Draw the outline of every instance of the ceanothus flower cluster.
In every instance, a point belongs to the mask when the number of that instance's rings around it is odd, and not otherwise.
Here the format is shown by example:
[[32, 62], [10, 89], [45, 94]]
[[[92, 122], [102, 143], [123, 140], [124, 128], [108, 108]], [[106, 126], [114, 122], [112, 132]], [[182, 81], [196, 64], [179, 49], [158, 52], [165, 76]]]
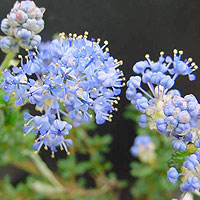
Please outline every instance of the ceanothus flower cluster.
[[[169, 56], [165, 57], [163, 52], [161, 52], [158, 61], [155, 62], [150, 59], [149, 55], [145, 55], [147, 60], [138, 62], [133, 66], [133, 71], [139, 75], [130, 77], [129, 81], [127, 83], [128, 88], [126, 92], [127, 99], [130, 100], [137, 110], [144, 114], [142, 114], [139, 119], [139, 125], [143, 128], [147, 127], [147, 126], [151, 129], [157, 129], [161, 133], [166, 133], [167, 136], [171, 136], [175, 137], [172, 143], [176, 150], [177, 149], [185, 150], [186, 148], [184, 141], [194, 140], [195, 135], [197, 131], [193, 135], [193, 139], [191, 139], [191, 135], [188, 131], [184, 132], [182, 131], [190, 129], [191, 125], [196, 126], [197, 124], [195, 120], [198, 115], [198, 110], [199, 106], [194, 96], [190, 95], [186, 96], [185, 99], [184, 105], [181, 104], [182, 97], [180, 97], [180, 93], [178, 90], [172, 89], [178, 76], [180, 75], [184, 76], [188, 76], [190, 81], [192, 81], [196, 78], [193, 72], [198, 68], [191, 58], [182, 60], [183, 51], [174, 50], [174, 54], [173, 58]], [[148, 91], [142, 88], [142, 83], [146, 84], [150, 90]], [[173, 102], [177, 102], [172, 106]], [[152, 94], [148, 93], [151, 92]], [[180, 139], [182, 140], [175, 140]]]
[[38, 8], [34, 2], [33, 1], [25, 0], [27, 1], [16, 2], [11, 10], [11, 11], [7, 16], [7, 18], [4, 18], [1, 23], [1, 31], [7, 35], [0, 38], [0, 47], [3, 51], [7, 53], [11, 51], [16, 52], [18, 52], [20, 47], [24, 49], [31, 49], [35, 46], [39, 45], [41, 41], [41, 37], [38, 34], [43, 30], [44, 26], [43, 15], [46, 9], [42, 8]]
[[23, 116], [26, 122], [23, 128], [26, 134], [30, 133], [33, 130], [38, 137], [34, 147], [38, 152], [44, 144], [45, 149], [51, 148], [53, 158], [58, 145], [68, 153], [67, 146], [71, 145], [71, 140], [65, 138], [73, 126], [62, 120], [62, 116], [72, 119], [74, 126], [78, 126], [82, 122], [87, 122], [93, 117], [89, 110], [93, 110], [96, 115], [96, 120], [97, 124], [102, 124], [107, 120], [112, 121], [112, 112], [118, 109], [113, 107], [120, 99], [118, 95], [120, 94], [124, 79], [122, 71], [116, 68], [122, 65], [122, 61], [118, 61], [109, 54], [107, 46], [108, 42], [106, 40], [101, 48], [100, 45], [100, 39], [87, 40], [88, 31], [83, 35], [70, 34], [67, 38], [64, 33], [61, 33], [59, 38], [42, 45], [34, 52], [29, 52], [24, 61], [21, 55], [21, 67], [12, 67], [12, 70], [4, 70], [4, 75], [5, 79], [1, 87], [8, 93], [4, 98], [7, 102], [12, 94], [16, 97], [16, 105], [21, 106], [28, 102], [36, 106], [43, 114], [40, 116], [33, 116], [27, 113]]
[[172, 183], [177, 183], [179, 178], [180, 178], [182, 183], [181, 183], [180, 187], [181, 191], [186, 192], [190, 192], [194, 193], [196, 192], [200, 192], [200, 151], [196, 151], [196, 152], [186, 157], [185, 161], [180, 169], [181, 173], [178, 173], [177, 169], [173, 167], [168, 170], [167, 175], [168, 181]]
[[133, 145], [130, 150], [130, 151], [133, 156], [137, 156], [142, 162], [149, 163], [153, 162], [155, 159], [155, 146], [151, 139], [148, 135], [143, 135], [145, 136], [138, 136], [136, 137]]
[[165, 134], [169, 137], [173, 137], [172, 144], [173, 146], [176, 150], [185, 151], [188, 143], [194, 143], [198, 149], [200, 146], [200, 129], [199, 124], [200, 120], [199, 116], [200, 112], [200, 105], [197, 100], [193, 95], [186, 95], [185, 97], [175, 96], [172, 99], [168, 100], [164, 106], [164, 113], [165, 117], [157, 119], [156, 123], [158, 132], [161, 134]]

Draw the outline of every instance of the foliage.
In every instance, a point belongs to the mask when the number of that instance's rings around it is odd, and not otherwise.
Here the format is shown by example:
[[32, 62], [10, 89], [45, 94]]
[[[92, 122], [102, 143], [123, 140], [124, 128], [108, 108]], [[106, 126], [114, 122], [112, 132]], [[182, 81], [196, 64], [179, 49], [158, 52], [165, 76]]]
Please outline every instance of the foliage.
[[[134, 197], [138, 200], [164, 200], [173, 198], [173, 194], [178, 187], [178, 184], [173, 185], [167, 181], [167, 177], [166, 175], [169, 168], [168, 163], [174, 151], [169, 140], [167, 139], [165, 135], [161, 135], [156, 132], [146, 128], [145, 129], [140, 127], [136, 124], [137, 130], [137, 135], [149, 135], [156, 146], [156, 157], [155, 161], [151, 163], [147, 163], [135, 161], [131, 161], [131, 175], [137, 178], [136, 182], [135, 182], [131, 188], [131, 191]], [[124, 117], [127, 119], [131, 120], [136, 123], [139, 118], [139, 112], [135, 110], [133, 106], [129, 105], [126, 110]], [[176, 163], [177, 158], [174, 157]], [[182, 158], [180, 154], [179, 159]]]
[[73, 128], [71, 133], [74, 144], [70, 149], [71, 155], [67, 156], [63, 159], [58, 159], [58, 173], [56, 174], [49, 170], [47, 166], [38, 155], [33, 152], [32, 145], [35, 137], [31, 134], [24, 137], [22, 129], [23, 123], [23, 112], [9, 104], [3, 100], [4, 91], [0, 91], [0, 123], [1, 127], [0, 136], [0, 154], [1, 158], [0, 163], [1, 166], [11, 164], [30, 173], [25, 182], [21, 182], [15, 187], [11, 184], [10, 179], [6, 176], [1, 182], [0, 187], [0, 199], [17, 199], [15, 200], [26, 199], [28, 200], [49, 198], [47, 199], [77, 199], [75, 200], [90, 199], [118, 199], [118, 191], [124, 184], [119, 182], [116, 177], [115, 174], [111, 173], [111, 163], [105, 159], [105, 155], [109, 150], [109, 144], [111, 143], [112, 139], [110, 135], [104, 135], [94, 134], [96, 126], [94, 122], [84, 123], [81, 127]]

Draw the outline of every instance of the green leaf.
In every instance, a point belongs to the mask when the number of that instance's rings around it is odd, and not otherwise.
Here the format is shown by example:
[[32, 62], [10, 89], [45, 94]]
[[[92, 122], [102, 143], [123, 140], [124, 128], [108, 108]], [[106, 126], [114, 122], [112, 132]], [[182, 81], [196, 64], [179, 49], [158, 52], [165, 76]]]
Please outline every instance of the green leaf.
[[151, 166], [144, 164], [136, 162], [132, 162], [131, 165], [131, 175], [137, 177], [143, 177], [151, 175], [153, 172], [153, 170]]

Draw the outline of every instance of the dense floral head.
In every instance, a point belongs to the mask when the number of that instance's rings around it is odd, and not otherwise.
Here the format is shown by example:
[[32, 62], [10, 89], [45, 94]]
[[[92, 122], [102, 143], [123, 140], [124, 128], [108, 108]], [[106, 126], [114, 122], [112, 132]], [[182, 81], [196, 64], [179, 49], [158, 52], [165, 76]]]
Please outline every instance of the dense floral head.
[[[101, 48], [100, 45], [100, 40], [87, 40], [88, 31], [83, 36], [74, 34], [70, 34], [67, 38], [64, 33], [60, 34], [60, 38], [44, 44], [36, 52], [29, 52], [24, 63], [22, 58], [21, 67], [13, 67], [11, 72], [9, 69], [4, 71], [5, 80], [1, 87], [9, 94], [4, 97], [7, 101], [11, 94], [16, 96], [16, 104], [20, 106], [27, 102], [36, 105], [41, 111], [45, 113], [39, 120], [34, 117], [26, 124], [24, 130], [27, 133], [34, 129], [37, 134], [39, 129], [41, 137], [40, 142], [50, 147], [51, 129], [56, 119], [61, 120], [60, 114], [72, 119], [74, 125], [80, 125], [80, 123], [89, 121], [92, 116], [90, 110], [93, 110], [96, 115], [96, 123], [101, 124], [107, 120], [112, 121], [112, 111], [118, 110], [114, 106], [120, 100], [119, 96], [123, 84], [123, 72], [116, 68], [122, 65], [122, 61], [118, 61], [109, 54], [107, 46], [108, 42], [106, 40]], [[58, 146], [58, 141], [63, 142], [63, 138], [60, 138], [53, 146]], [[53, 134], [63, 136], [62, 129], [59, 134]], [[50, 137], [44, 141], [45, 136]], [[36, 78], [36, 80], [33, 79], [33, 74]], [[32, 126], [28, 125], [27, 124], [32, 124]]]
[[130, 151], [133, 156], [137, 156], [142, 162], [150, 163], [154, 162], [155, 158], [155, 146], [150, 137], [146, 135], [144, 136], [138, 136], [136, 137], [133, 145], [130, 150]]
[[[139, 75], [130, 77], [129, 81], [127, 83], [128, 88], [126, 92], [127, 99], [131, 101], [131, 102], [143, 115], [140, 116], [139, 122], [140, 126], [144, 128], [148, 126], [151, 129], [159, 129], [159, 133], [167, 131], [167, 126], [164, 121], [164, 117], [165, 119], [167, 114], [169, 117], [168, 121], [175, 123], [171, 116], [172, 106], [169, 106], [170, 102], [173, 98], [179, 100], [180, 92], [177, 90], [171, 88], [174, 86], [176, 80], [179, 75], [188, 76], [190, 81], [195, 80], [195, 75], [192, 73], [198, 68], [191, 58], [182, 60], [182, 56], [183, 52], [181, 51], [174, 50], [174, 58], [168, 57], [170, 56], [165, 57], [163, 52], [161, 52], [158, 61], [155, 62], [150, 59], [149, 55], [146, 55], [146, 61], [141, 61], [136, 63], [133, 67], [133, 71]], [[142, 83], [147, 85], [150, 91], [146, 91], [142, 87]], [[185, 118], [187, 113], [185, 112], [180, 113], [179, 118]], [[177, 123], [173, 126], [176, 128]], [[180, 123], [182, 123], [183, 119], [181, 119]], [[193, 110], [195, 109], [190, 106]]]
[[179, 96], [175, 96], [164, 105], [164, 117], [162, 118], [157, 119], [156, 123], [157, 129], [160, 134], [165, 134], [169, 137], [173, 137], [172, 143], [173, 147], [177, 150], [183, 151], [186, 150], [187, 146], [188, 143], [192, 143], [196, 145], [197, 149], [198, 148], [200, 147], [200, 134], [199, 132], [200, 128], [199, 123], [200, 125], [200, 105], [197, 100], [193, 95], [186, 95], [184, 98]]
[[4, 18], [1, 23], [1, 29], [7, 36], [2, 37], [0, 40], [0, 45], [1, 49], [5, 52], [13, 51], [18, 53], [19, 47], [26, 49], [31, 49], [35, 46], [39, 45], [41, 41], [41, 37], [38, 34], [43, 30], [44, 26], [43, 15], [46, 9], [42, 8], [38, 8], [33, 1], [25, 0], [27, 1], [16, 2], [11, 10], [11, 11], [7, 16], [7, 18]]

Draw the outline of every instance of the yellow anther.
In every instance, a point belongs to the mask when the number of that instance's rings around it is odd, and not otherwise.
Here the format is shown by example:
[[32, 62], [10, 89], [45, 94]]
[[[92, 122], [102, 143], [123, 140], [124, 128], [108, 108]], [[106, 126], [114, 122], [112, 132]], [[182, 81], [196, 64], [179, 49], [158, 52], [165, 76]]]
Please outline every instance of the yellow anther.
[[53, 154], [51, 154], [51, 158], [55, 158], [55, 155]]
[[98, 103], [101, 105], [103, 105], [103, 102]]
[[48, 138], [50, 138], [50, 136], [48, 135], [45, 136]]
[[100, 42], [102, 40], [99, 38], [97, 38], [97, 42]]
[[70, 36], [68, 37], [72, 37], [72, 33], [67, 34]]
[[76, 38], [77, 36], [77, 34], [75, 32], [73, 35], [73, 38]]
[[70, 155], [70, 152], [67, 152], [67, 155]]
[[110, 118], [107, 120], [110, 122], [112, 122], [112, 119]]
[[98, 56], [96, 57], [99, 59], [102, 57]]
[[43, 147], [45, 148], [43, 149], [48, 150], [48, 147], [46, 146]]
[[198, 68], [198, 66], [196, 64], [193, 68], [197, 70]]
[[7, 72], [8, 70], [9, 69], [4, 69], [4, 72]]
[[179, 54], [182, 55], [183, 53], [183, 51], [181, 50], [179, 50]]
[[35, 129], [39, 130], [40, 128], [40, 126], [36, 126], [38, 127]]
[[109, 43], [106, 39], [104, 42], [105, 45], [108, 45]]
[[85, 58], [87, 59], [85, 60], [90, 61], [90, 58], [88, 57]]
[[194, 61], [193, 63], [192, 61], [191, 66], [195, 66], [196, 65]]
[[28, 135], [24, 133], [23, 136], [26, 137]]
[[105, 65], [102, 63], [99, 65], [102, 67]]
[[73, 65], [77, 64], [73, 61], [72, 64]]
[[28, 59], [28, 56], [26, 54], [25, 59]]
[[62, 151], [65, 149], [61, 146], [60, 149]]
[[37, 50], [37, 46], [32, 47], [36, 50]]
[[18, 58], [21, 59], [22, 57], [22, 55], [18, 55]]
[[109, 48], [105, 48], [105, 51], [108, 52], [109, 52]]
[[161, 50], [160, 55], [163, 56], [164, 54], [163, 50], [162, 52]]
[[82, 39], [83, 37], [84, 36], [81, 35], [77, 36], [77, 39]]
[[28, 52], [30, 50], [26, 49], [24, 50]]
[[55, 66], [59, 66], [58, 62], [57, 64], [56, 62]]
[[93, 91], [96, 92], [98, 90], [95, 88], [93, 88]]
[[120, 70], [118, 69], [115, 70], [118, 72], [120, 72]]
[[124, 81], [127, 79], [124, 77], [121, 79]]
[[87, 49], [83, 46], [82, 49], [83, 50]]
[[175, 48], [173, 51], [174, 54], [177, 54], [178, 52]]
[[84, 35], [88, 35], [89, 34], [87, 30], [86, 32], [85, 30]]
[[25, 127], [28, 125], [25, 123], [24, 126]]
[[110, 113], [109, 118], [112, 118], [114, 116], [111, 114]]
[[119, 102], [120, 98], [121, 97], [116, 97]]
[[44, 136], [40, 136], [40, 139], [44, 139]]
[[92, 118], [94, 116], [91, 114], [90, 113], [89, 118]]
[[188, 61], [191, 62], [192, 62], [193, 59], [192, 58], [188, 58]]
[[121, 59], [119, 62], [120, 65], [123, 65], [123, 61]]
[[117, 63], [119, 61], [116, 59], [114, 59], [114, 63]]
[[113, 105], [113, 102], [110, 102], [111, 105]]
[[78, 113], [81, 114], [82, 114], [82, 111], [79, 110]]
[[54, 80], [54, 77], [50, 77], [50, 80]]
[[116, 100], [113, 101], [115, 102], [113, 103], [118, 104], [118, 101]]
[[34, 151], [35, 154], [38, 154], [38, 151]]
[[43, 75], [43, 78], [46, 78], [46, 75]]
[[10, 73], [13, 75], [16, 73], [12, 72]]
[[118, 108], [114, 108], [115, 111], [118, 111]]
[[122, 86], [125, 86], [126, 84], [127, 83], [122, 83]]
[[22, 70], [22, 67], [19, 67], [19, 70]]
[[146, 54], [145, 57], [147, 59], [151, 56], [148, 54]]
[[42, 93], [44, 94], [42, 95], [46, 95], [47, 93], [47, 91], [45, 89]]
[[62, 82], [61, 84], [59, 84], [60, 87], [64, 87], [63, 86]]
[[12, 95], [15, 96], [17, 94], [14, 92], [12, 92]]
[[34, 51], [33, 54], [33, 56], [36, 56], [37, 55]]

